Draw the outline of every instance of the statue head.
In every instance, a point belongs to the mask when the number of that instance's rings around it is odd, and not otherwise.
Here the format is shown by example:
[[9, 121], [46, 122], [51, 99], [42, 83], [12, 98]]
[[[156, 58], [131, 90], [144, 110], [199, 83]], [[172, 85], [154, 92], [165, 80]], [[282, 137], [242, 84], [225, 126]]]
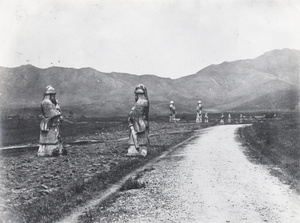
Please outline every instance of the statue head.
[[144, 96], [148, 101], [147, 88], [142, 84], [138, 84], [135, 89], [134, 91], [135, 95], [135, 97], [136, 101], [137, 101], [139, 97]]
[[201, 104], [201, 101], [199, 99], [198, 104]]
[[45, 95], [57, 94], [56, 93], [56, 92], [54, 88], [50, 85], [49, 84], [46, 88], [46, 90], [44, 94]]
[[46, 90], [44, 94], [44, 97], [48, 96], [52, 103], [57, 104], [57, 102], [55, 98], [56, 92], [54, 88], [50, 85], [49, 84], [46, 88]]
[[170, 104], [173, 105], [174, 105], [174, 101], [170, 101]]

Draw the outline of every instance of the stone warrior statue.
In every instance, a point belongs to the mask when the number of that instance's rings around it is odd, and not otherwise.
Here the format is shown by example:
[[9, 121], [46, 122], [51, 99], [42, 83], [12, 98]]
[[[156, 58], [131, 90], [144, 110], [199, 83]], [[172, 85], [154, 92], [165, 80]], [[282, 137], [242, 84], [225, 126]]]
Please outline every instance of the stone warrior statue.
[[240, 114], [239, 123], [243, 123], [243, 116], [244, 115]]
[[146, 156], [148, 152], [149, 144], [149, 125], [148, 121], [149, 107], [149, 102], [146, 88], [143, 84], [139, 84], [135, 89], [134, 94], [135, 92], [135, 100], [136, 102], [134, 106], [131, 110], [129, 114], [129, 119], [128, 117], [130, 132], [129, 141], [130, 145], [127, 155], [130, 156], [134, 156], [139, 155]]
[[198, 122], [202, 123], [202, 106], [201, 101], [198, 101], [198, 105], [196, 111], [197, 109], [196, 122], [196, 123], [200, 123]]
[[208, 119], [208, 113], [205, 113], [204, 120], [205, 123], [209, 123], [208, 122], [209, 117]]
[[40, 145], [38, 151], [38, 156], [51, 156], [66, 155], [68, 151], [63, 147], [61, 138], [60, 133], [60, 123], [62, 119], [61, 110], [55, 97], [56, 91], [51, 85], [47, 86], [44, 94], [44, 98], [41, 104], [41, 110], [43, 118], [40, 124]]
[[228, 122], [230, 125], [231, 121], [231, 116], [232, 115], [228, 114]]
[[170, 107], [170, 117], [169, 122], [176, 122], [176, 118], [175, 117], [176, 111], [175, 106], [173, 101], [171, 101], [170, 104], [169, 109]]
[[222, 112], [220, 119], [220, 124], [223, 125], [224, 125], [224, 114]]

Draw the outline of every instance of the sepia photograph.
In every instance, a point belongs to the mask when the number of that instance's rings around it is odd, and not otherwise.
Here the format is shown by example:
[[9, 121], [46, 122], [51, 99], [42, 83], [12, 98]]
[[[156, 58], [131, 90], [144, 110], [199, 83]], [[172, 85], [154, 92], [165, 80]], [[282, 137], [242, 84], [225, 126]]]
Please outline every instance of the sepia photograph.
[[229, 223], [300, 223], [300, 0], [42, 0], [0, 0], [0, 223]]

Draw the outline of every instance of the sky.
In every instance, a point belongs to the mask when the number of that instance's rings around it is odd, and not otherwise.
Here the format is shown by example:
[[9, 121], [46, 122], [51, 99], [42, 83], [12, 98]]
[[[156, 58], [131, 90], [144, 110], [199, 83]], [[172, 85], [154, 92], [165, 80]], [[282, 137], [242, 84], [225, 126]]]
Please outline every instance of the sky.
[[163, 77], [177, 78], [195, 73], [207, 66], [240, 59], [249, 59], [254, 58], [270, 50], [287, 48], [300, 49], [300, 0], [180, 0], [42, 0], [13, 0], [9, 1], [0, 0], [0, 66], [9, 67], [15, 67], [26, 64], [31, 64], [37, 67], [44, 68], [55, 66], [80, 68], [90, 67], [103, 72], [122, 72], [140, 75], [145, 74], [151, 74]]

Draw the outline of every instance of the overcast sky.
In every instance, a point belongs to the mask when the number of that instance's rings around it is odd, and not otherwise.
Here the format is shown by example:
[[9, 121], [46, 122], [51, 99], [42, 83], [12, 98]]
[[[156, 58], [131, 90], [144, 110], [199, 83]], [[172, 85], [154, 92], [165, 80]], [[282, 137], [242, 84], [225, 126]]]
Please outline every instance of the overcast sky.
[[208, 65], [241, 59], [255, 58], [267, 51], [285, 48], [300, 49], [300, 0], [231, 0], [227, 1], [221, 0], [106, 0], [36, 0], [12, 1], [0, 0], [0, 66], [13, 67], [29, 64], [42, 68], [57, 66], [80, 68], [85, 67], [91, 67], [103, 72], [124, 72], [136, 74], [153, 74], [158, 76], [176, 78], [195, 73]]

